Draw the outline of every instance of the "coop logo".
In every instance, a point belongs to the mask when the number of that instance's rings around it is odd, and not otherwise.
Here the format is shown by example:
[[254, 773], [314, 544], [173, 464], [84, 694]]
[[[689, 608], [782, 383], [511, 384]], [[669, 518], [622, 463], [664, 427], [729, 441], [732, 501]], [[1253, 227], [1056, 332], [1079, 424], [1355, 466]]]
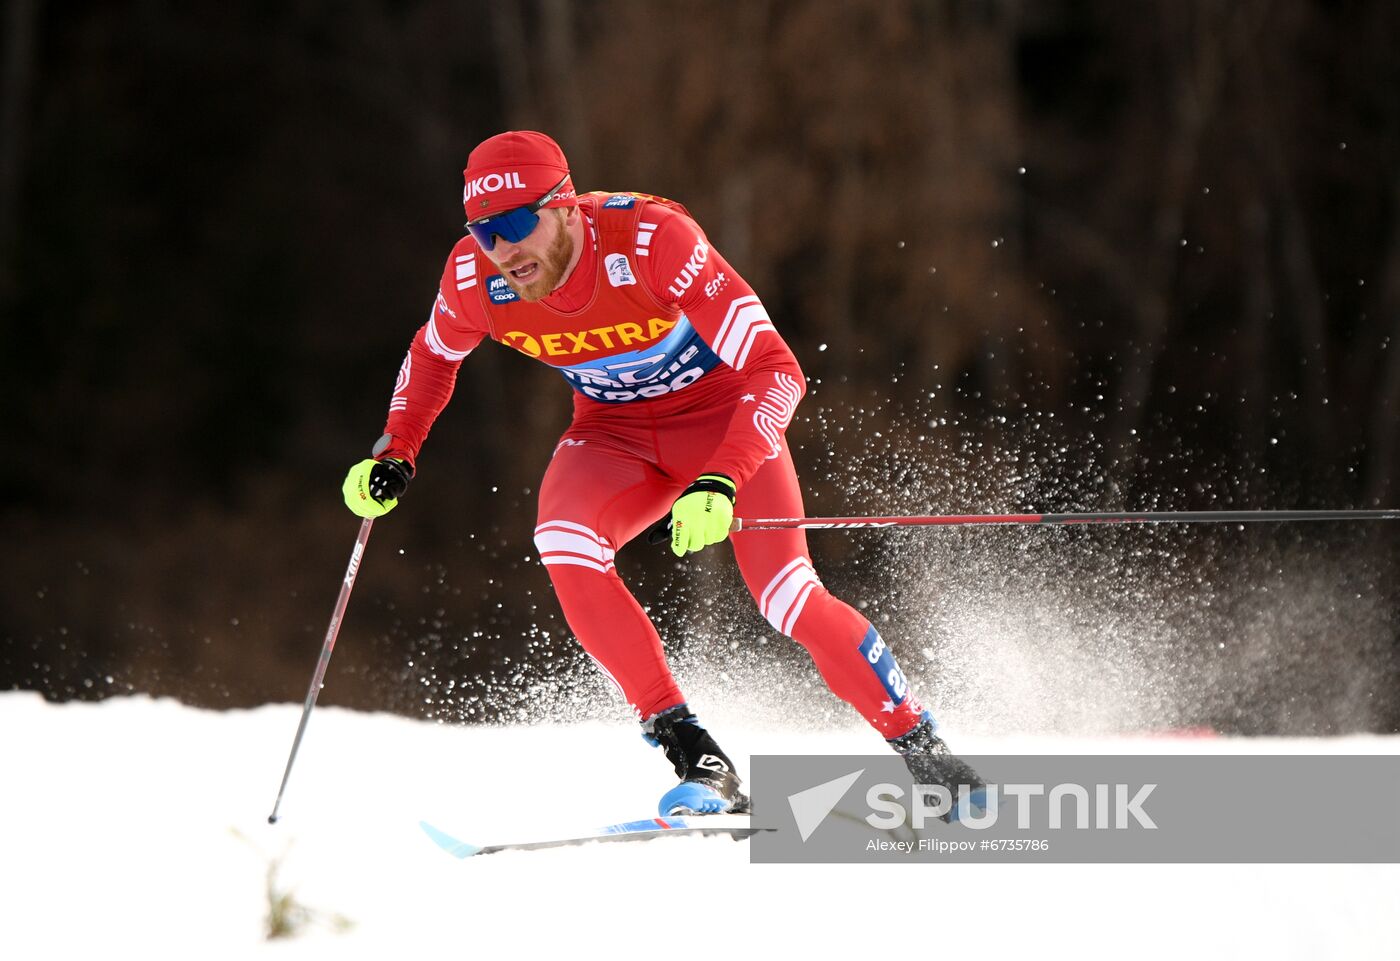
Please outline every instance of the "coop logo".
[[[865, 823], [876, 830], [889, 831], [909, 826], [920, 831], [931, 820], [949, 821], [977, 831], [995, 826], [1001, 813], [1015, 810], [1017, 830], [1029, 830], [1033, 819], [1053, 830], [1158, 830], [1145, 805], [1158, 784], [1015, 783], [979, 785], [914, 784], [911, 790], [893, 783], [881, 782], [869, 786], [864, 795]], [[788, 804], [802, 841], [807, 842], [865, 772], [864, 768], [787, 796]]]
[[493, 303], [502, 304], [518, 301], [518, 296], [503, 276], [498, 274], [489, 278], [487, 282], [487, 289], [488, 297]]
[[626, 256], [620, 253], [614, 253], [608, 255], [605, 259], [606, 270], [610, 284], [615, 287], [638, 284]]
[[689, 258], [668, 288], [669, 292], [678, 299], [692, 286], [708, 259], [709, 248], [707, 243], [702, 240], [697, 242]]
[[525, 189], [526, 185], [522, 181], [521, 176], [518, 172], [512, 171], [501, 174], [490, 174], [467, 181], [464, 188], [463, 203], [468, 203], [476, 198], [485, 194], [498, 192], [503, 189]]

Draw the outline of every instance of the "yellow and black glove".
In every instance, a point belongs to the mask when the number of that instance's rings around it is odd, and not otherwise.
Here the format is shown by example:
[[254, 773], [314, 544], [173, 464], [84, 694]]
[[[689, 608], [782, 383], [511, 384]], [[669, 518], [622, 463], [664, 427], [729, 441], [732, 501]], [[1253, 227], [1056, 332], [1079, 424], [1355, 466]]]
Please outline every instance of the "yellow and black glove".
[[378, 460], [371, 458], [359, 462], [350, 469], [343, 484], [343, 493], [346, 505], [353, 513], [363, 518], [376, 518], [385, 515], [396, 506], [398, 498], [405, 492], [414, 472], [412, 466], [405, 461], [393, 458]]
[[671, 550], [677, 557], [700, 551], [705, 547], [726, 540], [732, 523], [736, 483], [724, 474], [708, 473], [702, 475], [688, 487], [673, 504], [670, 520]]

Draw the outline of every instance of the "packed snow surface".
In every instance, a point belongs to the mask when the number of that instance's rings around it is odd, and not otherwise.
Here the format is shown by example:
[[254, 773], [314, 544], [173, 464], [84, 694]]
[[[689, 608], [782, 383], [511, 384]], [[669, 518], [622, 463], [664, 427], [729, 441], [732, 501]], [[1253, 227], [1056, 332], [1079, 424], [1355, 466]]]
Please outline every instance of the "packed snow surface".
[[[421, 818], [473, 840], [645, 817], [669, 782], [669, 768], [628, 723], [471, 728], [321, 707], [313, 715], [276, 824], [267, 824], [301, 705], [215, 713], [143, 696], [57, 706], [25, 691], [0, 694], [0, 769], [5, 776], [0, 825], [0, 925], [6, 959], [69, 958], [99, 953], [144, 958], [663, 957], [705, 953], [861, 958], [903, 955], [1066, 958], [1400, 958], [1400, 867], [1393, 865], [1107, 865], [1007, 864], [750, 865], [747, 845], [722, 838], [683, 838], [500, 854], [458, 862], [430, 843], [417, 826]], [[964, 737], [953, 741], [965, 753], [1151, 751], [1395, 753], [1394, 738], [1203, 740]], [[797, 731], [711, 718], [730, 753], [874, 753], [882, 748], [867, 731]], [[297, 929], [294, 936], [268, 940], [267, 925], [278, 898]], [[1318, 811], [1299, 809], [1300, 831]]]

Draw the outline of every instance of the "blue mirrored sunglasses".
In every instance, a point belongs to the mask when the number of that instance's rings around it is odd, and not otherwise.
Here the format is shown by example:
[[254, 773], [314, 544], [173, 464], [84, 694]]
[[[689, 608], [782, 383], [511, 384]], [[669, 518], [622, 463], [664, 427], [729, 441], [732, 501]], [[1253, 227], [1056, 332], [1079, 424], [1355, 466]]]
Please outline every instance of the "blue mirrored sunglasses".
[[467, 228], [483, 250], [488, 252], [493, 250], [498, 236], [511, 243], [519, 243], [533, 232], [540, 221], [536, 212], [556, 197], [570, 177], [567, 173], [553, 188], [535, 202], [467, 223]]

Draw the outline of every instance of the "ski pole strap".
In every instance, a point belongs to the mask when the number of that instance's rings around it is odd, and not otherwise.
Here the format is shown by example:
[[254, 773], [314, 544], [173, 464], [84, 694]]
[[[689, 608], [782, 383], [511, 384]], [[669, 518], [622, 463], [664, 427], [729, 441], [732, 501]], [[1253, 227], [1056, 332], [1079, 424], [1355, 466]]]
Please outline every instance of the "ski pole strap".
[[730, 532], [791, 529], [852, 529], [915, 526], [1022, 525], [1248, 523], [1272, 522], [1400, 520], [1400, 510], [1292, 510], [1125, 512], [1118, 513], [1106, 512], [900, 516], [769, 518], [735, 518]]

